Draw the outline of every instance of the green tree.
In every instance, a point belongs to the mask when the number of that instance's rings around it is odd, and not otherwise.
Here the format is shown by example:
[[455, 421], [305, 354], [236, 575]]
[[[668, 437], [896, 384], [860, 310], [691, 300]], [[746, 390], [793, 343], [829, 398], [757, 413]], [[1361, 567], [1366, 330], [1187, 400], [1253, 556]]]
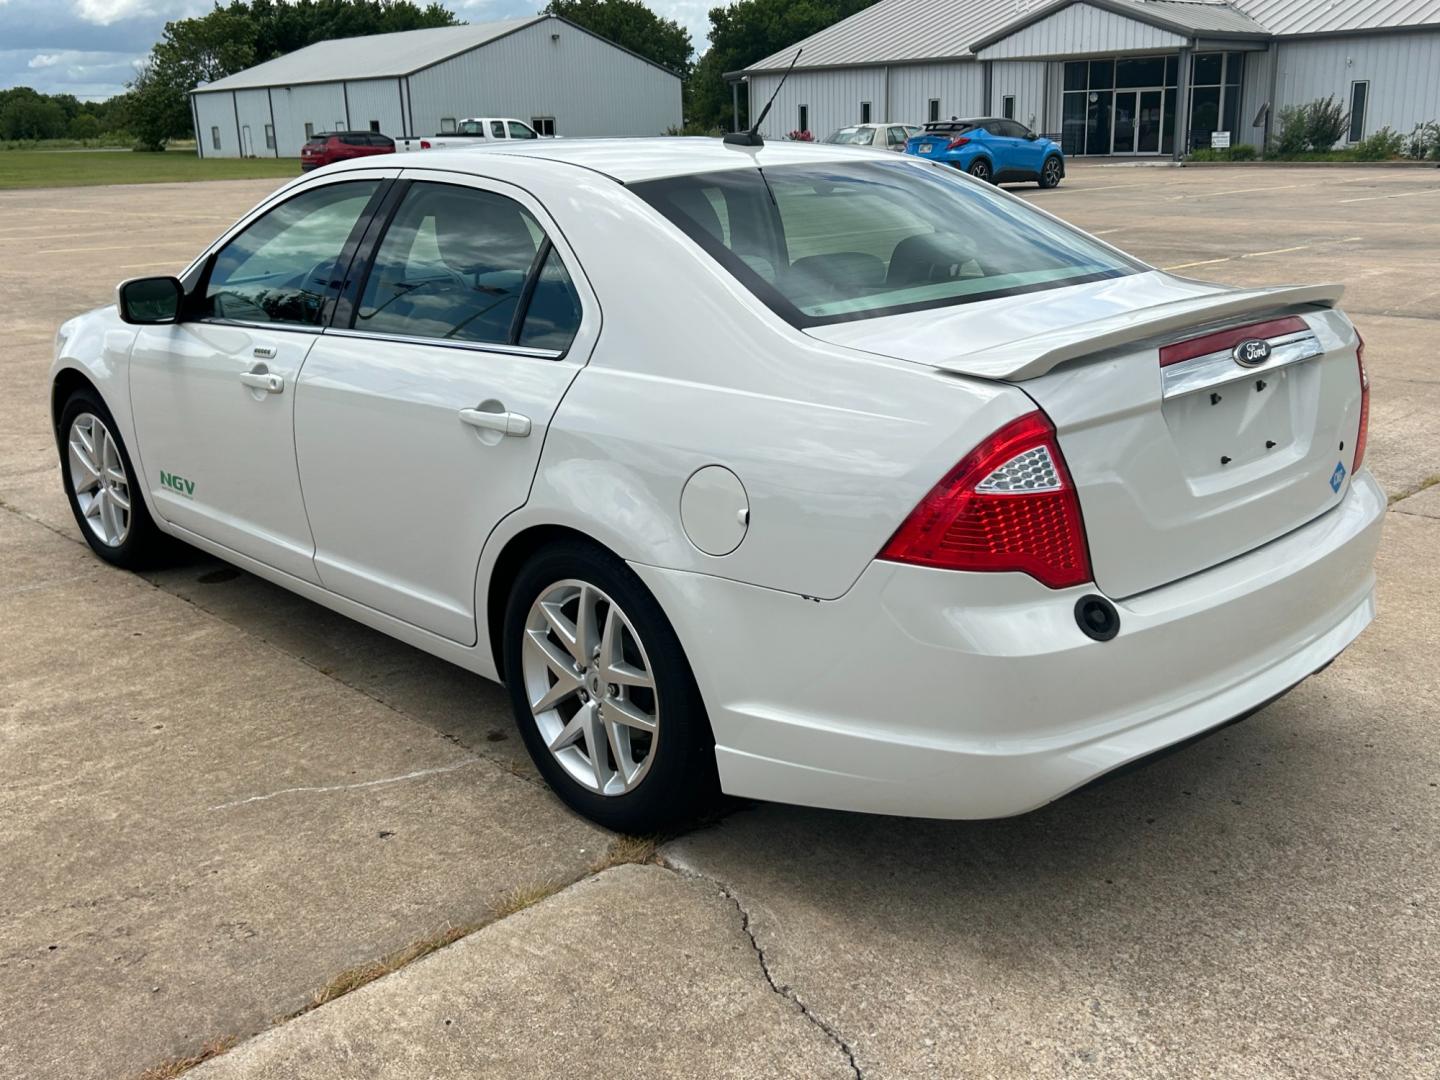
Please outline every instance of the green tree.
[[15, 140], [32, 140], [56, 138], [65, 134], [66, 119], [63, 109], [55, 101], [28, 88], [18, 88], [18, 92], [11, 92], [0, 107], [0, 138]]
[[78, 112], [70, 122], [68, 128], [68, 134], [70, 138], [82, 141], [98, 138], [102, 133], [102, 127], [98, 117], [88, 112]]
[[[687, 121], [708, 126], [730, 127], [732, 108], [731, 89], [722, 76], [727, 72], [737, 71], [870, 6], [873, 0], [741, 0], [729, 6], [712, 8], [709, 13], [711, 29], [709, 50], [698, 60], [687, 88]], [[740, 88], [741, 121], [747, 124], [748, 108], [745, 87]]]
[[639, 0], [550, 0], [543, 12], [565, 18], [684, 77], [690, 75], [693, 47], [689, 33], [676, 21], [661, 17]]

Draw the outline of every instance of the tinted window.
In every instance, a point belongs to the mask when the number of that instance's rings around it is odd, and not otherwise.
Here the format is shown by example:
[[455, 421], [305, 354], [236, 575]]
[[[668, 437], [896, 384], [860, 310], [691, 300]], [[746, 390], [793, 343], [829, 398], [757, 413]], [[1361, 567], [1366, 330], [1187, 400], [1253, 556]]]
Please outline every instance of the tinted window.
[[525, 285], [545, 237], [539, 226], [519, 204], [503, 196], [470, 188], [419, 182], [409, 189], [384, 237], [366, 282], [354, 328], [400, 335], [500, 344], [513, 343], [512, 328]]
[[479, 135], [483, 136], [485, 134], [483, 122], [479, 121], [462, 121], [458, 128], [458, 133], [469, 135]]
[[340, 141], [344, 144], [350, 146], [366, 146], [371, 145], [369, 138], [365, 135], [351, 134], [346, 134], [339, 137]]
[[390, 138], [386, 136], [378, 134], [367, 135], [369, 146], [389, 149], [393, 149], [394, 145], [394, 141]]
[[537, 137], [536, 133], [523, 123], [515, 121], [509, 121], [507, 124], [510, 138], [515, 139], [533, 139]]
[[578, 297], [564, 264], [557, 252], [552, 249], [547, 254], [526, 311], [518, 342], [522, 346], [563, 351], [568, 347], [580, 324], [581, 310]]
[[505, 138], [505, 129], [502, 121], [490, 121], [490, 133], [491, 137], [499, 139]]
[[300, 194], [260, 218], [227, 244], [218, 254], [206, 287], [204, 313], [212, 317], [244, 321], [315, 325], [320, 324], [323, 304], [339, 287], [335, 263], [377, 186], [378, 181], [355, 181], [324, 186]]
[[[1135, 272], [1140, 267], [1015, 199], [957, 177], [950, 168], [879, 161], [744, 169], [658, 180], [634, 185], [633, 190], [667, 216], [765, 302], [795, 325], [811, 325], [960, 303], [1009, 293], [1035, 291]], [[717, 216], [702, 209], [718, 200], [725, 204], [727, 228], [722, 241]]]

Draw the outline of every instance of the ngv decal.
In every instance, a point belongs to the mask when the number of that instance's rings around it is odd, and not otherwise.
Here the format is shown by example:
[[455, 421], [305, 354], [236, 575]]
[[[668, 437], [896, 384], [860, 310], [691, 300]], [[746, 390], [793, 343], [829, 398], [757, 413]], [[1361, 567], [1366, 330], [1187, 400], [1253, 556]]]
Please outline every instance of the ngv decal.
[[195, 482], [162, 470], [160, 474], [160, 481], [162, 485], [188, 498], [193, 498], [195, 487]]

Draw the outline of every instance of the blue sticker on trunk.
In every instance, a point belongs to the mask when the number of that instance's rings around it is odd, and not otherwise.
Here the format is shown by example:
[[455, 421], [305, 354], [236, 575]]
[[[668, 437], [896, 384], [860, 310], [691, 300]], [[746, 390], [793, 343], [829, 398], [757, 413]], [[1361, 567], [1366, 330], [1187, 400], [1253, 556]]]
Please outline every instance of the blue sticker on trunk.
[[1346, 474], [1346, 470], [1342, 463], [1338, 462], [1330, 479], [1330, 485], [1333, 491], [1338, 493], [1344, 481]]

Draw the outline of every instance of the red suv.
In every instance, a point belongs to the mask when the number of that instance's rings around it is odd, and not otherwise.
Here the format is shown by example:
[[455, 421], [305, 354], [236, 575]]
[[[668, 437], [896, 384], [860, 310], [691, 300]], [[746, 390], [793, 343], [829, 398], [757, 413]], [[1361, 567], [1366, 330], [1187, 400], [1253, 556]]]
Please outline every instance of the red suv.
[[391, 153], [395, 152], [395, 140], [378, 133], [359, 131], [355, 132], [324, 132], [316, 134], [305, 143], [301, 152], [301, 170], [306, 171], [339, 161], [357, 157]]

